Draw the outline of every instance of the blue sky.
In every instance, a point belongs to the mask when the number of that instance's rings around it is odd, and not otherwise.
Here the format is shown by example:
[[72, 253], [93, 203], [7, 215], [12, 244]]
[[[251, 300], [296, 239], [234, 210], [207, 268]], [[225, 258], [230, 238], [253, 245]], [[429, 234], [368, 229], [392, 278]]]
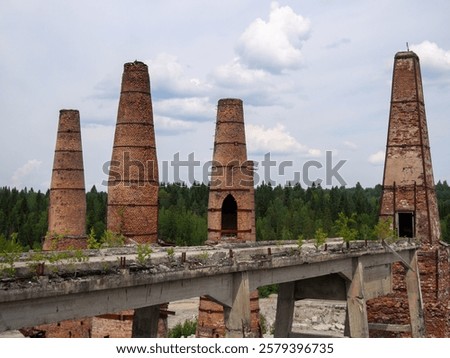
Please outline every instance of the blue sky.
[[[308, 171], [308, 179], [326, 179], [326, 152], [332, 152], [332, 166], [345, 160], [338, 172], [350, 187], [359, 181], [364, 187], [381, 183], [388, 121], [393, 59], [396, 52], [406, 50], [406, 41], [421, 59], [426, 108], [435, 180], [450, 179], [448, 156], [450, 67], [450, 38], [445, 30], [450, 22], [450, 2], [437, 0], [428, 2], [413, 0], [350, 1], [316, 0], [292, 1], [157, 1], [57, 1], [1, 0], [0, 5], [0, 164], [0, 186], [31, 187], [46, 191], [50, 182], [59, 110], [66, 108], [79, 109], [81, 118], [86, 184], [88, 190], [94, 183], [99, 190], [107, 190], [101, 183], [107, 178], [102, 166], [110, 160], [123, 64], [135, 60], [144, 61], [149, 67], [152, 91], [158, 157], [160, 164], [172, 161], [176, 152], [183, 161], [192, 153], [202, 164], [211, 160], [217, 100], [228, 97], [241, 98], [244, 103], [248, 157], [260, 163], [268, 151], [276, 164], [270, 176], [278, 185], [295, 178], [293, 172], [301, 172], [300, 183], [305, 186], [302, 169], [309, 160], [324, 166]], [[286, 162], [284, 175], [279, 175], [280, 162]], [[203, 180], [200, 166], [196, 172], [196, 179]], [[265, 178], [260, 168], [259, 178]], [[333, 179], [332, 185], [342, 184]]]

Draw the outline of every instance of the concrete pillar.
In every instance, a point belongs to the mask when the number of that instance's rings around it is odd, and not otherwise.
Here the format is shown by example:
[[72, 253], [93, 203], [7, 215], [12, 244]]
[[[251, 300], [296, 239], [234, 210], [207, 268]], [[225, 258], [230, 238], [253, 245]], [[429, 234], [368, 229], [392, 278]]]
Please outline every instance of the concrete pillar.
[[145, 243], [152, 243], [157, 242], [158, 198], [158, 171], [151, 96], [150, 91], [150, 82], [147, 65], [141, 62], [136, 61], [124, 64], [124, 69], [113, 148], [111, 165], [109, 174], [107, 226], [108, 230], [123, 234], [130, 242]]
[[60, 111], [56, 144], [51, 182], [48, 224], [48, 234], [44, 242], [43, 250], [61, 250], [69, 248], [86, 248], [86, 197], [83, 160], [79, 110], [67, 110], [65, 109]]
[[156, 338], [158, 334], [158, 326], [160, 314], [160, 305], [156, 305], [135, 309], [134, 311], [132, 327], [132, 338]]
[[288, 338], [290, 334], [292, 327], [295, 304], [295, 282], [280, 283], [278, 293], [274, 335], [275, 338]]
[[226, 330], [226, 337], [231, 338], [248, 337], [252, 336], [251, 328], [250, 305], [250, 294], [248, 276], [248, 272], [241, 272], [234, 275], [233, 280], [233, 302], [231, 307], [224, 306], [224, 318]]
[[353, 276], [348, 288], [347, 297], [347, 317], [348, 321], [345, 325], [349, 328], [350, 337], [355, 338], [369, 338], [369, 331], [367, 311], [366, 301], [364, 293], [364, 285], [363, 266], [356, 258], [354, 267]]

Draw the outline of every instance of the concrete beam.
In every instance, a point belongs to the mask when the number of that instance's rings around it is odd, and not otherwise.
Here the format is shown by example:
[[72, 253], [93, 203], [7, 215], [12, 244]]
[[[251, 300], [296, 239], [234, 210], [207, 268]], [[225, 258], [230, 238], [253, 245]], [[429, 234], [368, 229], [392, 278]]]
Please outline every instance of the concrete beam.
[[[16, 285], [14, 282], [5, 284], [4, 289], [0, 289], [0, 332], [2, 331], [72, 319], [95, 316], [108, 313], [159, 305], [163, 303], [200, 296], [208, 296], [230, 308], [230, 318], [234, 315], [236, 297], [241, 297], [261, 286], [272, 284], [281, 284], [321, 276], [335, 274], [352, 278], [353, 282], [348, 300], [356, 302], [363, 289], [358, 282], [364, 279], [364, 269], [361, 273], [354, 271], [353, 260], [358, 259], [362, 268], [386, 264], [400, 260], [396, 255], [379, 250], [375, 252], [365, 249], [360, 251], [315, 253], [310, 256], [292, 255], [265, 257], [260, 260], [250, 257], [244, 261], [238, 254], [222, 265], [212, 265], [193, 269], [187, 265], [167, 266], [167, 253], [161, 253], [161, 260], [166, 263], [158, 270], [145, 270], [133, 272], [124, 271], [101, 275], [97, 274], [90, 276], [85, 272], [83, 277], [59, 278], [54, 281], [45, 278], [38, 281], [31, 279]], [[399, 247], [399, 254], [409, 262], [410, 258], [409, 252], [415, 252], [416, 247]], [[414, 283], [411, 277], [411, 291], [420, 294], [420, 287], [413, 288]], [[230, 325], [230, 331], [236, 328], [234, 321]], [[274, 248], [272, 253], [281, 248]]]

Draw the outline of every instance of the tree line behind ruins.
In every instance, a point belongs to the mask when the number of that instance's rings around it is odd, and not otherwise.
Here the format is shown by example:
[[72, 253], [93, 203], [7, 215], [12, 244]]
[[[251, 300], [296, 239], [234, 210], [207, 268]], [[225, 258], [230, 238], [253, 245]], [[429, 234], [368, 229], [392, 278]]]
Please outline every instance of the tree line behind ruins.
[[[335, 187], [328, 190], [315, 185], [304, 190], [300, 185], [288, 186], [272, 186], [264, 183], [257, 187], [255, 192], [256, 220], [256, 240], [285, 240], [312, 239], [319, 229], [329, 237], [339, 237], [336, 223], [341, 212], [350, 218], [354, 212], [352, 227], [356, 230], [358, 239], [374, 239], [373, 229], [378, 221], [379, 200], [382, 188], [379, 184], [373, 188], [363, 188], [359, 183], [353, 188]], [[159, 239], [180, 246], [202, 245], [207, 239], [207, 218], [208, 186], [204, 184], [189, 186], [174, 184], [161, 184], [159, 191]], [[49, 191], [45, 193], [31, 189], [20, 190], [3, 187], [0, 191], [0, 251], [3, 251], [12, 238], [24, 249], [40, 249], [47, 230]], [[86, 232], [98, 241], [105, 236], [106, 228], [107, 194], [103, 192], [98, 192], [94, 186], [87, 194], [87, 223]], [[450, 242], [450, 188], [446, 181], [439, 181], [436, 185], [443, 241]]]

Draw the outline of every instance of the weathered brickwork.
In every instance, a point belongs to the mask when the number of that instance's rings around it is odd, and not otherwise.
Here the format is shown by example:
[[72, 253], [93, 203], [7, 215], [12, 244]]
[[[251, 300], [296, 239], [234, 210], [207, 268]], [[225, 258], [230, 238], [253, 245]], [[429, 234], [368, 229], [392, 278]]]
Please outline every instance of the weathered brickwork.
[[143, 243], [157, 243], [158, 193], [158, 171], [151, 96], [150, 91], [150, 82], [147, 65], [138, 61], [130, 63], [125, 63], [124, 68], [113, 149], [109, 176], [107, 226], [109, 230], [122, 234], [132, 242]]
[[[255, 210], [254, 197], [253, 162], [247, 160], [243, 105], [242, 99], [227, 99], [218, 100], [212, 171], [208, 207], [208, 243], [213, 244], [221, 241], [232, 242], [256, 241], [255, 226]], [[223, 306], [205, 297], [200, 298], [197, 332], [197, 337], [225, 337], [224, 313]], [[250, 301], [251, 311], [251, 330], [253, 335], [261, 337], [261, 331], [259, 325], [259, 309], [258, 292], [252, 292]]]
[[[415, 237], [420, 240], [419, 265], [427, 337], [448, 337], [450, 333], [449, 326], [449, 255], [448, 248], [440, 242], [441, 236], [437, 200], [435, 191], [430, 148], [426, 119], [419, 59], [415, 53], [407, 51], [395, 54], [391, 102], [382, 195], [380, 209], [380, 218], [390, 218], [399, 236]], [[403, 269], [400, 265], [395, 265], [393, 272], [393, 295], [380, 299], [372, 300], [368, 303], [369, 309], [369, 322], [400, 324], [408, 324], [409, 317], [405, 285], [401, 280]], [[373, 336], [406, 336], [406, 333], [373, 332]]]
[[86, 201], [82, 147], [79, 110], [61, 110], [60, 113], [54, 159], [50, 192], [49, 218], [48, 229], [49, 234], [44, 242], [43, 250], [63, 250], [69, 248], [86, 248]]
[[[218, 103], [212, 171], [208, 207], [208, 242], [213, 243], [223, 240], [232, 241], [256, 241], [255, 228], [253, 162], [247, 160], [247, 156], [244, 121], [243, 104], [240, 99], [221, 99]], [[225, 228], [223, 214], [227, 214], [225, 199], [230, 196], [236, 207], [230, 215], [232, 223], [228, 223]]]

